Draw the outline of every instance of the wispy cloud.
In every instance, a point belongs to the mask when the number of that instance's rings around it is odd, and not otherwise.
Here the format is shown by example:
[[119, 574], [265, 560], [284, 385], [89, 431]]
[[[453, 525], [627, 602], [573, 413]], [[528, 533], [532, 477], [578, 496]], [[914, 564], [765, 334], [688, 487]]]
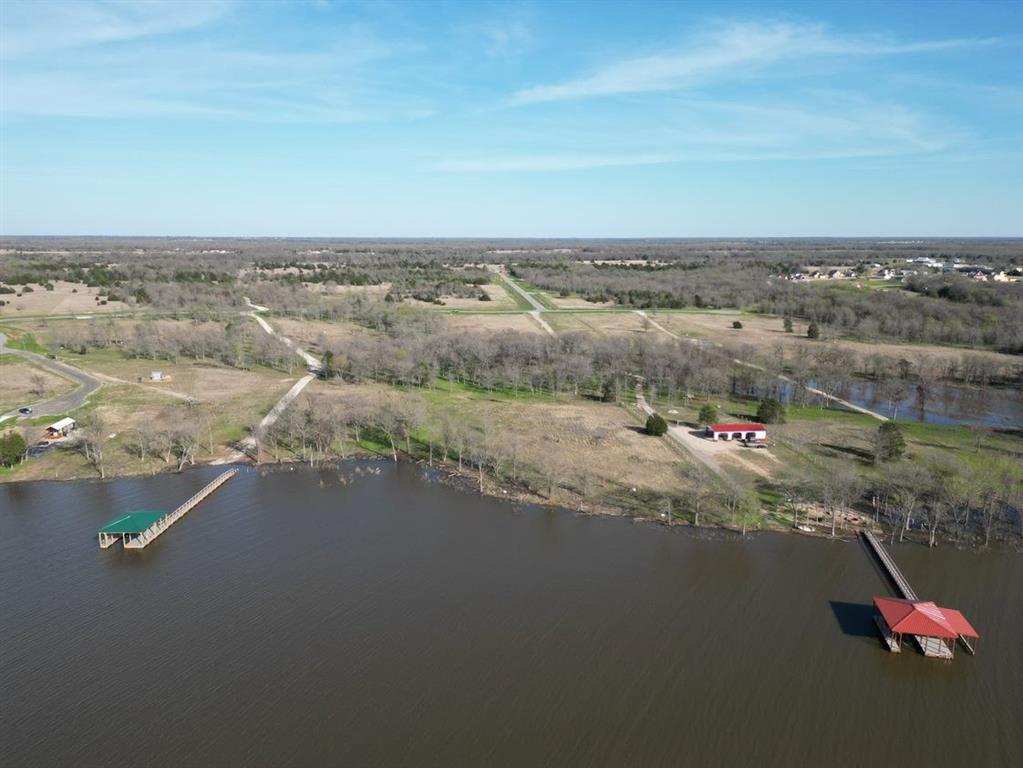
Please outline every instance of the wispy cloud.
[[234, 0], [122, 0], [61, 2], [57, 0], [4, 0], [3, 23], [0, 27], [0, 56], [7, 59], [67, 48], [104, 43], [127, 41], [201, 27], [224, 16], [235, 6]]
[[486, 53], [492, 57], [498, 57], [519, 54], [529, 48], [533, 42], [533, 34], [528, 24], [522, 19], [503, 19], [480, 25], [478, 29], [486, 43]]
[[654, 165], [678, 162], [683, 158], [679, 155], [665, 154], [588, 154], [562, 153], [560, 154], [514, 155], [498, 155], [466, 159], [441, 161], [431, 165], [431, 170], [460, 173], [524, 172], [579, 170], [616, 166]]
[[[857, 94], [829, 91], [807, 91], [792, 103], [746, 103], [738, 101], [687, 99], [652, 114], [641, 124], [636, 124], [629, 115], [614, 115], [601, 120], [588, 116], [582, 124], [564, 125], [558, 138], [547, 138], [541, 124], [536, 124], [530, 149], [502, 147], [462, 157], [451, 157], [435, 162], [430, 169], [454, 173], [529, 172], [596, 169], [603, 167], [657, 165], [674, 163], [796, 161], [921, 155], [944, 151], [963, 137], [937, 120], [897, 103], [876, 101]], [[567, 150], [565, 146], [589, 146], [586, 152]]]
[[[430, 112], [422, 96], [398, 85], [387, 89], [376, 88], [375, 63], [417, 50], [415, 45], [382, 40], [362, 25], [337, 23], [320, 40], [301, 49], [279, 49], [270, 41], [242, 49], [223, 30], [210, 29], [178, 39], [153, 37], [213, 22], [229, 3], [172, 4], [84, 3], [66, 7], [70, 16], [79, 13], [89, 20], [75, 35], [65, 30], [70, 18], [66, 14], [57, 29], [63, 30], [50, 45], [76, 49], [49, 56], [22, 44], [23, 55], [8, 60], [0, 70], [0, 106], [9, 115], [125, 118], [153, 115], [283, 122], [358, 122], [389, 117], [416, 117]], [[20, 7], [22, 29], [31, 30], [27, 12]], [[180, 14], [170, 13], [175, 8], [185, 9]]]
[[511, 103], [518, 105], [598, 96], [672, 90], [702, 83], [712, 78], [749, 73], [778, 62], [819, 57], [860, 56], [879, 56], [920, 53], [990, 45], [998, 40], [991, 38], [962, 38], [909, 42], [899, 41], [885, 36], [853, 37], [837, 35], [821, 24], [746, 23], [717, 26], [673, 49], [650, 55], [613, 62], [584, 77], [522, 89], [512, 96]]

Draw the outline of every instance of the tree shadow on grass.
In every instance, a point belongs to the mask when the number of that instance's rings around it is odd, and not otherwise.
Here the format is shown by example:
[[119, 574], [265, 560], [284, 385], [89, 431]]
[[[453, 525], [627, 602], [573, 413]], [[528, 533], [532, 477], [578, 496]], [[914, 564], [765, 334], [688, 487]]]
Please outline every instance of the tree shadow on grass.
[[867, 464], [873, 464], [874, 456], [873, 452], [865, 449], [852, 446], [843, 446], [827, 443], [821, 443], [822, 447], [829, 449], [835, 452], [849, 455]]

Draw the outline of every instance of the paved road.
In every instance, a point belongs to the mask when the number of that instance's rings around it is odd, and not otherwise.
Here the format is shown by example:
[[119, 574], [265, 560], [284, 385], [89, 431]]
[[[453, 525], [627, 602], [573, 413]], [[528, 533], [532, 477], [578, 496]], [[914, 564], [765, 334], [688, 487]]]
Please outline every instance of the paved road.
[[547, 309], [535, 299], [530, 293], [526, 291], [502, 272], [496, 269], [494, 271], [500, 278], [507, 285], [519, 295], [523, 297], [533, 308], [528, 314], [537, 322], [544, 331], [553, 337], [558, 337], [553, 328], [540, 316]]
[[[37, 353], [7, 348], [5, 335], [0, 332], [0, 353], [17, 355], [59, 376], [77, 383], [77, 388], [71, 392], [41, 402], [28, 404], [33, 410], [32, 417], [58, 415], [76, 410], [86, 403], [90, 395], [101, 387], [101, 382], [92, 375], [66, 364]], [[16, 409], [0, 416], [0, 422], [19, 417]]]

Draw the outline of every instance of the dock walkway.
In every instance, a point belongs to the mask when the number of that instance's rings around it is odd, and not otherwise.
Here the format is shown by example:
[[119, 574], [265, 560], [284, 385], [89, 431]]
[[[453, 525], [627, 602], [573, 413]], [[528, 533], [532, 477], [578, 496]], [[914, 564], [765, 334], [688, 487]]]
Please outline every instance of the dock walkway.
[[919, 599], [890, 555], [872, 532], [863, 530], [863, 536], [888, 576], [896, 587], [903, 599], [915, 601]]
[[131, 513], [121, 517], [106, 526], [98, 532], [100, 548], [107, 548], [118, 541], [122, 541], [125, 549], [140, 549], [144, 548], [225, 483], [238, 473], [238, 468], [232, 468], [219, 475], [173, 511], [165, 515], [157, 513]]

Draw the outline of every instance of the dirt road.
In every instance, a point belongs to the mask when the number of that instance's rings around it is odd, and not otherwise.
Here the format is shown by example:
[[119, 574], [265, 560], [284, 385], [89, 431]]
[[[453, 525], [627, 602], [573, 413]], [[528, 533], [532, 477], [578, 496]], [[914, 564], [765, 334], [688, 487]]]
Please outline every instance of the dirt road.
[[257, 313], [271, 311], [267, 307], [253, 304], [248, 297], [243, 297], [246, 303], [252, 311], [241, 314], [254, 318], [263, 329], [267, 333], [278, 338], [282, 341], [298, 355], [312, 369], [319, 370], [321, 363], [319, 360], [295, 344], [291, 339], [277, 333], [269, 323]]
[[283, 395], [260, 422], [253, 433], [242, 440], [234, 453], [214, 463], [235, 463], [258, 453], [258, 441], [266, 432], [309, 383], [316, 379], [322, 364], [319, 360], [299, 347], [289, 338], [277, 333], [268, 322], [257, 313], [269, 311], [267, 307], [253, 304], [248, 297], [244, 297], [246, 304], [253, 310], [242, 314], [253, 318], [265, 332], [280, 339], [299, 356], [300, 356], [312, 371], [300, 379]]
[[[715, 474], [724, 479], [728, 479], [727, 472], [720, 462], [738, 466], [764, 477], [770, 477], [770, 472], [745, 456], [743, 452], [748, 450], [731, 441], [721, 442], [710, 440], [686, 426], [669, 426], [667, 436], [686, 450]], [[651, 416], [655, 411], [645, 400], [641, 385], [637, 385], [636, 390], [637, 403], [643, 412]], [[760, 455], [778, 461], [765, 449], [756, 449]]]

